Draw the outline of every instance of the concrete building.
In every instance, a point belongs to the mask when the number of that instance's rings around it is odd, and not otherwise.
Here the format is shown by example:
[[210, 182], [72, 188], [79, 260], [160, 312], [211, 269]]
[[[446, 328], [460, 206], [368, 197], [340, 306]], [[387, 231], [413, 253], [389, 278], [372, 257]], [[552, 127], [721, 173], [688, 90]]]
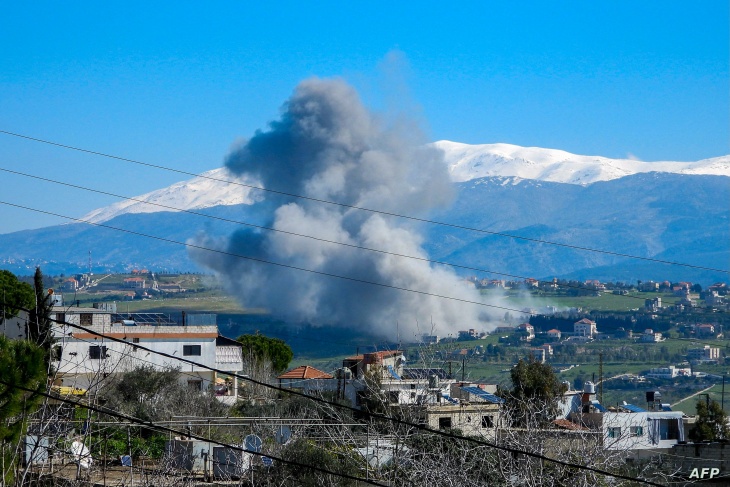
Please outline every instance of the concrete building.
[[597, 333], [597, 329], [596, 322], [588, 319], [584, 318], [574, 323], [574, 335], [577, 336], [588, 337], [593, 338]]
[[[241, 346], [237, 341], [220, 336], [216, 326], [127, 326], [120, 324], [93, 324], [88, 326], [90, 332], [79, 330], [68, 325], [57, 328], [56, 344], [60, 352], [55, 365], [57, 370], [57, 385], [86, 389], [101, 388], [109, 376], [129, 371], [140, 365], [150, 365], [160, 370], [170, 367], [181, 367], [180, 381], [196, 391], [221, 390], [222, 402], [232, 403], [237, 396], [238, 378], [208, 370], [213, 368], [233, 373], [241, 373], [243, 368]], [[154, 351], [169, 354], [173, 359], [140, 349], [145, 347]], [[174, 357], [181, 357], [201, 364], [194, 365], [178, 361]], [[116, 342], [106, 337], [122, 340]], [[215, 389], [217, 385], [227, 385]]]
[[687, 357], [689, 361], [700, 362], [706, 362], [717, 361], [720, 356], [720, 347], [713, 347], [706, 345], [702, 348], [689, 349], [687, 352]]

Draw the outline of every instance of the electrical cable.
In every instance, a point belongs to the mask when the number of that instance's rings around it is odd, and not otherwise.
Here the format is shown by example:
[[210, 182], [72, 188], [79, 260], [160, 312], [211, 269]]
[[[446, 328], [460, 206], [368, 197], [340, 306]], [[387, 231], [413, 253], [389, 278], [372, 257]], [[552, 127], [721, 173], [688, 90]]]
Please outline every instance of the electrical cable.
[[[275, 232], [347, 247], [404, 258], [478, 272], [526, 280], [531, 278], [523, 276], [463, 265], [421, 257], [404, 254], [343, 242], [336, 241], [318, 237], [256, 224], [240, 220], [236, 220], [187, 209], [147, 201], [137, 198], [125, 196], [110, 192], [91, 188], [44, 177], [29, 174], [0, 167], [0, 171], [48, 182], [73, 188], [114, 197], [171, 210], [229, 223], [238, 224], [271, 232]], [[567, 284], [561, 284], [560, 287], [587, 290], [589, 288]], [[641, 296], [618, 295], [624, 298], [643, 300]], [[535, 280], [540, 283], [551, 284], [553, 281]]]
[[[457, 435], [445, 431], [432, 429], [423, 424], [413, 423], [399, 418], [362, 410], [336, 402], [313, 396], [294, 390], [273, 385], [242, 375], [225, 371], [190, 360], [183, 357], [179, 357], [136, 344], [140, 349], [215, 372], [235, 377], [257, 385], [281, 392], [305, 398], [309, 400], [360, 414], [364, 414], [370, 417], [399, 424], [447, 438], [460, 440], [516, 454], [520, 454], [564, 466], [593, 472], [602, 475], [625, 480], [636, 481], [652, 486], [661, 487], [661, 485], [648, 480], [640, 479], [610, 472], [590, 466], [573, 463], [551, 458], [541, 454], [513, 448], [496, 444], [475, 438]], [[127, 344], [124, 340], [106, 335], [83, 326], [58, 320], [48, 319], [50, 321], [65, 325], [114, 341]], [[27, 309], [19, 306], [13, 307], [27, 312]]]
[[286, 460], [282, 458], [247, 449], [242, 447], [221, 442], [185, 431], [180, 431], [166, 426], [158, 425], [150, 421], [145, 421], [125, 414], [99, 407], [37, 391], [20, 385], [7, 382], [0, 377], [0, 384], [27, 392], [36, 393], [42, 396], [70, 404], [99, 413], [125, 420], [155, 430], [180, 435], [221, 446], [260, 457], [267, 457], [273, 460], [298, 467], [310, 469], [324, 473], [377, 486], [387, 487], [388, 485], [344, 473], [335, 472], [309, 464], [305, 464], [291, 460]]
[[95, 223], [81, 219], [67, 216], [45, 210], [41, 210], [17, 204], [0, 201], [4, 205], [59, 217], [117, 231], [196, 249], [248, 260], [255, 262], [301, 271], [363, 284], [372, 285], [429, 296], [480, 306], [532, 315], [537, 313], [520, 310], [449, 296], [382, 283], [325, 272], [267, 260], [217, 249], [213, 249], [189, 243], [152, 235], [99, 223]]
[[290, 197], [379, 214], [457, 229], [533, 242], [585, 251], [670, 265], [675, 265], [702, 270], [706, 270], [730, 274], [730, 270], [719, 269], [628, 254], [561, 243], [540, 239], [526, 237], [502, 232], [497, 232], [444, 222], [400, 214], [393, 212], [378, 210], [295, 194], [243, 183], [239, 181], [234, 181], [202, 175], [165, 166], [153, 164], [100, 152], [50, 141], [0, 129], [0, 133], [11, 136], [62, 148], [104, 157], [148, 167], [164, 170], [181, 174], [231, 184]]

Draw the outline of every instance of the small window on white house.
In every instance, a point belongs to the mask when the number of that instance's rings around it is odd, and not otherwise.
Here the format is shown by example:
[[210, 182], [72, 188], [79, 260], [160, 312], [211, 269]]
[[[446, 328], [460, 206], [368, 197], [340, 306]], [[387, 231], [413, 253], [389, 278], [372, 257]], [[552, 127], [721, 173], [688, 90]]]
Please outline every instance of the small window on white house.
[[107, 346], [101, 346], [95, 345], [89, 347], [89, 358], [96, 360], [103, 359], [107, 358]]
[[631, 426], [630, 429], [630, 435], [634, 437], [644, 436], [643, 426]]
[[187, 383], [189, 389], [191, 390], [198, 391], [202, 391], [202, 380], [188, 380]]
[[439, 429], [450, 429], [452, 426], [452, 422], [451, 417], [440, 417], [439, 420]]
[[80, 316], [80, 323], [83, 327], [83, 325], [87, 325], [88, 326], [93, 325], [93, 315], [90, 313], [81, 313]]
[[486, 416], [482, 416], [482, 428], [490, 428], [494, 427], [493, 419], [494, 418], [490, 415]]
[[184, 345], [183, 348], [183, 356], [200, 356], [201, 354], [201, 346], [199, 345]]
[[621, 428], [619, 427], [609, 427], [607, 432], [608, 438], [620, 438], [621, 434]]

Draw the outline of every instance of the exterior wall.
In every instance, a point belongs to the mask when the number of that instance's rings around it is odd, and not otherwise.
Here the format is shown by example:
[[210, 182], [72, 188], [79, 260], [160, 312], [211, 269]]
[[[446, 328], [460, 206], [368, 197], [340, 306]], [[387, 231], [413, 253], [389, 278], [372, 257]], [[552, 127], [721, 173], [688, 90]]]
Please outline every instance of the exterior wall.
[[[180, 379], [182, 383], [198, 380], [203, 381], [200, 385], [204, 390], [212, 386], [217, 374], [205, 367], [212, 367], [231, 372], [241, 372], [242, 364], [240, 359], [236, 362], [230, 350], [217, 352], [217, 348], [227, 349], [232, 347], [216, 347], [217, 327], [133, 326], [90, 326], [93, 331], [123, 339], [128, 343], [107, 340], [90, 333], [77, 332], [71, 327], [65, 327], [65, 332], [57, 343], [62, 349], [61, 358], [56, 367], [64, 386], [73, 386], [81, 388], [93, 388], [98, 385], [109, 375], [128, 371], [139, 365], [152, 365], [159, 370], [169, 366], [180, 367], [181, 371]], [[139, 349], [139, 345], [161, 352], [198, 362], [203, 366], [195, 366]], [[106, 347], [106, 358], [90, 358], [92, 346]], [[200, 355], [184, 355], [186, 345], [200, 346]]]
[[16, 317], [3, 320], [0, 326], [0, 331], [7, 339], [26, 339], [26, 325], [28, 318], [28, 313], [25, 311], [20, 311]]
[[[682, 422], [682, 412], [655, 412], [621, 413], [606, 412], [602, 414], [602, 428], [605, 448], [611, 450], [623, 450], [666, 449], [671, 448], [680, 441], [684, 441], [684, 426]], [[661, 421], [658, 433], [655, 438], [651, 430], [653, 421]], [[670, 422], [674, 423], [676, 430], [672, 431]], [[641, 428], [641, 434], [637, 433], [633, 428]], [[620, 428], [620, 435], [615, 429], [612, 433], [612, 428]], [[673, 431], [677, 435], [672, 435]]]
[[[444, 423], [447, 419], [452, 429], [460, 429], [464, 435], [473, 435], [492, 438], [496, 436], [497, 429], [500, 425], [501, 421], [499, 410], [499, 406], [494, 404], [483, 403], [478, 405], [474, 404], [466, 405], [448, 405], [430, 406], [423, 411], [425, 419], [426, 426], [432, 429], [445, 429]], [[484, 420], [485, 417], [491, 418], [491, 426], [488, 426], [489, 422]]]
[[93, 308], [65, 307], [54, 307], [49, 317], [54, 320], [64, 321], [72, 324], [84, 326], [90, 326], [87, 324], [82, 323], [82, 319], [81, 315], [91, 315], [91, 326], [111, 326], [111, 314], [110, 312]]

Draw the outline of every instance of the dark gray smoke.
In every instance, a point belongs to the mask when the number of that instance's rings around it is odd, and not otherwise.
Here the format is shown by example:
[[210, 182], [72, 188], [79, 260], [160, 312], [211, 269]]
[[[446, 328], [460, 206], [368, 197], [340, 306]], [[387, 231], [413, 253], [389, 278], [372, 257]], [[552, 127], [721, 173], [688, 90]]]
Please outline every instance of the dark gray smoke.
[[[412, 124], [386, 124], [365, 109], [354, 89], [341, 80], [308, 79], [300, 84], [283, 108], [281, 117], [227, 157], [226, 166], [232, 173], [257, 178], [265, 187], [293, 194], [408, 215], [425, 215], [433, 206], [447, 204], [453, 188], [440, 150], [426, 146]], [[193, 254], [198, 261], [217, 272], [229, 289], [248, 307], [266, 307], [274, 314], [291, 321], [355, 327], [394, 338], [397, 321], [403, 338], [430, 331], [432, 321], [440, 335], [475, 326], [481, 310], [479, 306], [375, 286], [199, 251]], [[256, 232], [241, 229], [224, 242], [201, 238], [196, 244], [311, 270], [469, 300], [479, 300], [479, 295], [449, 269], [414, 260], [342, 246], [276, 232]], [[407, 221], [374, 213], [267, 193], [260, 205], [268, 211], [271, 226], [283, 230], [408, 255], [427, 258], [417, 227]]]

